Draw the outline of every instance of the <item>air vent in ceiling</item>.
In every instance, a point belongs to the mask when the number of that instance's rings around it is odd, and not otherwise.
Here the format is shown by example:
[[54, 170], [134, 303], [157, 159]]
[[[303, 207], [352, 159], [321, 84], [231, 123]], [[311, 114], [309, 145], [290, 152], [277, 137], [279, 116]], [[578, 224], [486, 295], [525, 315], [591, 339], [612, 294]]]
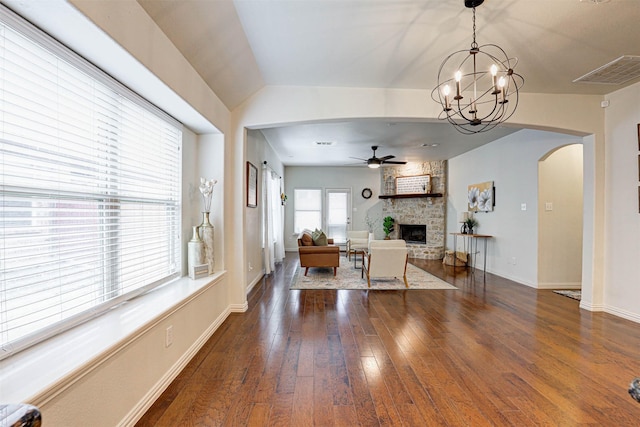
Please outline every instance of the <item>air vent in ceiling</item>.
[[618, 58], [613, 61], [594, 70], [573, 81], [575, 83], [608, 84], [615, 85], [619, 85], [635, 79], [640, 78], [640, 56], [625, 55]]
[[335, 142], [333, 141], [316, 141], [315, 144], [319, 146], [331, 146], [335, 144]]

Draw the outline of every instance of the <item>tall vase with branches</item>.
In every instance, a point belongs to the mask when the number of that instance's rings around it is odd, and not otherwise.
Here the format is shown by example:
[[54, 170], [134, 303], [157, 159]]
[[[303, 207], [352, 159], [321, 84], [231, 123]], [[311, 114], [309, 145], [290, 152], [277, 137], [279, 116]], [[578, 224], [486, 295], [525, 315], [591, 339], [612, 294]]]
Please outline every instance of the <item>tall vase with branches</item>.
[[205, 262], [208, 266], [208, 273], [211, 274], [214, 272], [215, 263], [214, 250], [214, 228], [210, 221], [209, 217], [213, 190], [218, 180], [202, 178], [201, 176], [199, 190], [202, 196], [204, 208], [202, 222], [199, 227], [201, 237], [204, 243], [205, 249]]

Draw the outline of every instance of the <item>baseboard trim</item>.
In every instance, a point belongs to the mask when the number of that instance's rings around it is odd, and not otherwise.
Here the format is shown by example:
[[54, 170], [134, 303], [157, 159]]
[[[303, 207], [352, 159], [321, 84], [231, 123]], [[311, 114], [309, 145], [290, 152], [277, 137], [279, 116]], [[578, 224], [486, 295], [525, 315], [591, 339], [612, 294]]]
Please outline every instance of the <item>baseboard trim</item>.
[[205, 331], [159, 380], [149, 391], [131, 410], [119, 424], [119, 426], [134, 426], [169, 386], [192, 359], [228, 317], [232, 311], [229, 306], [225, 311], [218, 316], [214, 321]]
[[592, 304], [583, 300], [581, 300], [579, 307], [586, 310], [594, 312], [600, 312], [605, 311], [603, 305], [601, 304]]
[[604, 311], [610, 314], [638, 323], [640, 323], [640, 314], [630, 312], [626, 310], [614, 307], [605, 306]]
[[[537, 288], [537, 284], [529, 282], [521, 278], [514, 276], [511, 275], [505, 272], [489, 270], [487, 270], [487, 273], [491, 273], [492, 274], [509, 280], [517, 283], [521, 285], [533, 288]], [[482, 273], [481, 269], [480, 269], [475, 272], [478, 274], [482, 274]]]
[[254, 279], [249, 285], [246, 290], [246, 294], [248, 295], [255, 286], [261, 281], [264, 276], [264, 269], [262, 273], [262, 274]]
[[235, 313], [243, 313], [247, 311], [248, 309], [248, 303], [246, 300], [244, 303], [240, 304], [232, 304], [229, 306], [230, 312]]
[[582, 288], [582, 284], [579, 282], [558, 282], [556, 283], [549, 282], [545, 283], [538, 283], [537, 289], [564, 289], [579, 290]]

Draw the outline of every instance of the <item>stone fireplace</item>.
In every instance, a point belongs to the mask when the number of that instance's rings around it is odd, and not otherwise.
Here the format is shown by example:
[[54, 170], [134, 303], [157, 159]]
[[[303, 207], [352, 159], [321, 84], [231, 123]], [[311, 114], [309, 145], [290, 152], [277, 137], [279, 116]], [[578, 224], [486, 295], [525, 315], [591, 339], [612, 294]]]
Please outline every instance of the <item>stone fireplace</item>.
[[[410, 257], [422, 259], [443, 259], [445, 247], [446, 217], [446, 195], [447, 181], [446, 168], [447, 162], [443, 160], [420, 163], [411, 163], [401, 166], [386, 166], [381, 169], [381, 193], [384, 194], [385, 184], [399, 177], [405, 177], [423, 175], [427, 174], [431, 175], [431, 193], [440, 193], [443, 197], [434, 197], [422, 195], [415, 197], [405, 196], [397, 198], [387, 198], [383, 199], [382, 217], [391, 216], [395, 221], [395, 230], [389, 236], [393, 239], [406, 239]], [[401, 235], [401, 225], [420, 226], [425, 237], [418, 244], [416, 236], [419, 232], [412, 231], [408, 239], [406, 234]]]

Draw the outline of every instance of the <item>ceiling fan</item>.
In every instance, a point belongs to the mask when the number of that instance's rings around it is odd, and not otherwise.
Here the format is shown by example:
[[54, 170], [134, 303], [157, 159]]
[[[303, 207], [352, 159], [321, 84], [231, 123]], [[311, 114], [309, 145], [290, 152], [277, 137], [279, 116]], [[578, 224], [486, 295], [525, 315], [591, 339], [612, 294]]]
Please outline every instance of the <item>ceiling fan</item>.
[[384, 164], [406, 164], [406, 161], [392, 161], [390, 160], [396, 157], [393, 155], [389, 155], [382, 157], [378, 158], [375, 153], [379, 146], [372, 146], [373, 154], [372, 158], [366, 159], [351, 157], [352, 158], [364, 161], [369, 168], [378, 168]]

